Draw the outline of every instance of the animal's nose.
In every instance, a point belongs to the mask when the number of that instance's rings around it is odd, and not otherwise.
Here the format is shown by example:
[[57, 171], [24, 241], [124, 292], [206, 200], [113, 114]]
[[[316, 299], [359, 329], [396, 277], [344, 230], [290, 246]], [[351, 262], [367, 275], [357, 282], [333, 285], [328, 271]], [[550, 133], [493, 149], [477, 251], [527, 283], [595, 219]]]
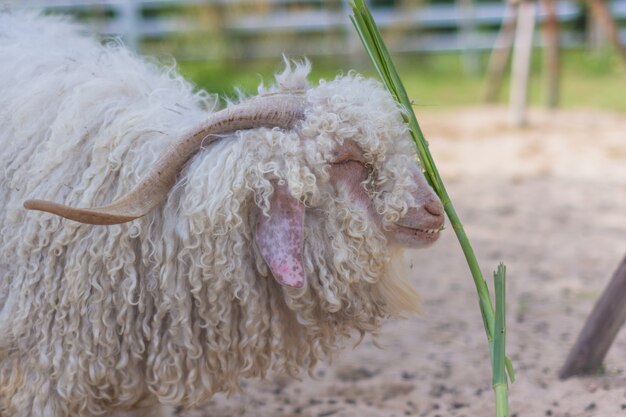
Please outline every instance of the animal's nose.
[[424, 209], [430, 214], [436, 217], [443, 216], [444, 209], [443, 208], [442, 203], [437, 200], [430, 200], [424, 205]]

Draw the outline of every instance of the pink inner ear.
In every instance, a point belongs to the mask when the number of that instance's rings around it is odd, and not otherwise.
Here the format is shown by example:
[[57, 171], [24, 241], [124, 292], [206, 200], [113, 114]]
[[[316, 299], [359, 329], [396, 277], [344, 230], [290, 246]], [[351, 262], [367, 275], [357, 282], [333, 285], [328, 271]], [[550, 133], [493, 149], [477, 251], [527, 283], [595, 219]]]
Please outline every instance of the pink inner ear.
[[269, 217], [260, 212], [257, 224], [256, 242], [263, 258], [271, 270], [276, 280], [283, 285], [295, 288], [302, 288], [305, 283], [305, 276], [302, 257], [303, 247], [304, 205], [298, 200], [292, 197], [286, 186], [275, 185], [274, 193], [270, 199]]

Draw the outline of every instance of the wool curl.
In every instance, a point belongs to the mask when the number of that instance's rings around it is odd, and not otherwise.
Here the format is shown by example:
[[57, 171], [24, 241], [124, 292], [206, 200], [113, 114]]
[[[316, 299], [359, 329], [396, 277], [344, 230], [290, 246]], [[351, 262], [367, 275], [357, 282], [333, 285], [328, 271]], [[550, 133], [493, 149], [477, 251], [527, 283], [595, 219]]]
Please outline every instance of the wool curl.
[[[377, 332], [383, 320], [415, 306], [415, 293], [402, 274], [391, 273], [400, 262], [400, 251], [388, 242], [384, 231], [417, 204], [412, 196], [417, 186], [409, 173], [417, 158], [397, 105], [379, 83], [352, 73], [310, 87], [306, 79], [310, 69], [308, 62], [287, 65], [270, 87], [261, 86], [258, 92], [304, 90], [307, 102], [304, 120], [293, 130], [258, 128], [229, 135], [201, 150], [184, 169], [166, 201], [147, 216], [125, 224], [106, 227], [79, 224], [44, 213], [24, 211], [23, 201], [35, 197], [81, 207], [100, 206], [126, 193], [178, 136], [204, 119], [216, 106], [215, 96], [197, 91], [172, 68], [164, 69], [140, 59], [116, 43], [102, 45], [82, 35], [79, 28], [58, 18], [0, 14], [0, 165], [0, 200], [4, 204], [0, 223], [0, 416], [95, 416], [152, 402], [188, 407], [202, 403], [217, 392], [235, 392], [243, 378], [263, 377], [270, 371], [296, 376], [331, 356], [346, 338]], [[275, 185], [287, 185], [290, 194], [305, 204], [304, 261], [307, 283], [303, 289], [285, 288], [275, 282], [254, 241], [257, 218], [267, 212]], [[349, 139], [361, 146], [372, 172], [367, 186], [383, 225], [376, 225], [329, 181], [329, 159], [333, 148]]]

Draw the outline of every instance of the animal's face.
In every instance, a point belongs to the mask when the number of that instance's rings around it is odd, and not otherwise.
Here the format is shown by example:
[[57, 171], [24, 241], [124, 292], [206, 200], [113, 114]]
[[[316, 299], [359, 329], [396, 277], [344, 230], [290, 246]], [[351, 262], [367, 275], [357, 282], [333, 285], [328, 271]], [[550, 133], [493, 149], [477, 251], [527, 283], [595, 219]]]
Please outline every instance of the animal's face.
[[[317, 248], [317, 253], [324, 252], [325, 262], [341, 273], [349, 274], [349, 263], [355, 274], [361, 273], [356, 264], [374, 263], [388, 259], [389, 247], [424, 248], [437, 240], [444, 221], [442, 204], [426, 181], [417, 162], [414, 146], [399, 111], [390, 96], [377, 83], [349, 75], [308, 90], [305, 117], [301, 125], [297, 127], [294, 142], [286, 140], [274, 144], [268, 153], [276, 166], [284, 166], [275, 182], [275, 190], [266, 213], [258, 219], [257, 242], [261, 253], [276, 279], [287, 286], [302, 287], [307, 279], [301, 245], [325, 243], [329, 249]], [[378, 266], [370, 275], [379, 275], [382, 267]], [[342, 248], [334, 253], [332, 247]]]
[[416, 189], [411, 191], [406, 211], [400, 219], [391, 224], [385, 223], [384, 218], [377, 212], [377, 207], [385, 203], [376, 203], [375, 197], [382, 191], [377, 189], [377, 168], [364, 154], [363, 150], [352, 140], [347, 140], [341, 144], [337, 144], [329, 161], [329, 181], [336, 190], [338, 196], [342, 196], [353, 204], [353, 210], [359, 210], [365, 213], [372, 224], [381, 229], [390, 241], [406, 247], [417, 248], [425, 247], [435, 242], [444, 223], [443, 208], [441, 203], [427, 182], [419, 167], [416, 163], [408, 163], [407, 174], [414, 183]]

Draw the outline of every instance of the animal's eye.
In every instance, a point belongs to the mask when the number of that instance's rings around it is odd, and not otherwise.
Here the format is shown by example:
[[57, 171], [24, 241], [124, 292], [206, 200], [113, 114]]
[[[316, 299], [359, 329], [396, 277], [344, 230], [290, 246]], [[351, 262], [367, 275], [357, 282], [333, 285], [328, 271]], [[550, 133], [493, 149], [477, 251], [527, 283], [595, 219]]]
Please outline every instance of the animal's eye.
[[331, 162], [331, 165], [339, 166], [340, 165], [346, 165], [352, 163], [360, 164], [361, 165], [369, 168], [368, 164], [361, 160], [353, 159], [347, 158], [349, 159], [344, 159], [337, 161]]

